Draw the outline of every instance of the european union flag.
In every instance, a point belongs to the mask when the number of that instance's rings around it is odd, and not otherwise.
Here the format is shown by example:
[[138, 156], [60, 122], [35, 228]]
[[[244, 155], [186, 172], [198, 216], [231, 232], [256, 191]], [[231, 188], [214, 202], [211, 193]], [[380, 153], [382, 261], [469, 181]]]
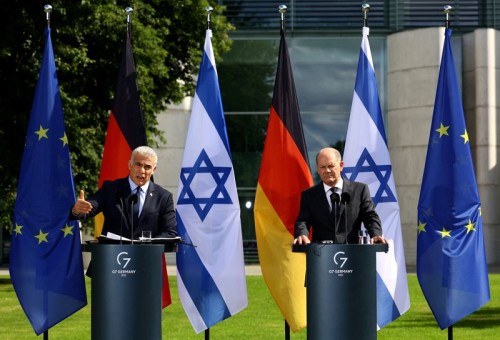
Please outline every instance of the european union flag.
[[419, 282], [425, 297], [441, 329], [447, 328], [476, 310], [489, 301], [490, 295], [482, 224], [481, 207], [470, 150], [469, 139], [465, 124], [464, 115], [451, 46], [451, 29], [446, 29], [444, 44], [427, 155], [418, 207], [417, 273]]
[[11, 279], [21, 305], [37, 335], [41, 334], [87, 304], [79, 229], [75, 221], [68, 221], [70, 208], [75, 203], [75, 192], [69, 154], [68, 141], [65, 131], [61, 101], [49, 28], [46, 28], [46, 42], [39, 79], [37, 84], [27, 133], [18, 186], [14, 215], [10, 268]]

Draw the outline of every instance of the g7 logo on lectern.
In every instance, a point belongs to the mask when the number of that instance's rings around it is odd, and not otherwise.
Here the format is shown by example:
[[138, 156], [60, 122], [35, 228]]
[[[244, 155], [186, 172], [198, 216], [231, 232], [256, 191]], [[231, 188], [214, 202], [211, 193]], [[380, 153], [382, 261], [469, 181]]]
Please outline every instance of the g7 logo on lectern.
[[129, 263], [131, 259], [130, 257], [122, 257], [129, 254], [126, 252], [122, 252], [118, 254], [116, 258], [118, 265], [122, 266], [121, 260], [125, 261], [124, 262], [123, 268], [125, 269]]
[[346, 254], [344, 253], [346, 252], [340, 251], [336, 253], [335, 253], [333, 257], [333, 260], [335, 264], [341, 268], [344, 266], [348, 259], [347, 257], [340, 257]]

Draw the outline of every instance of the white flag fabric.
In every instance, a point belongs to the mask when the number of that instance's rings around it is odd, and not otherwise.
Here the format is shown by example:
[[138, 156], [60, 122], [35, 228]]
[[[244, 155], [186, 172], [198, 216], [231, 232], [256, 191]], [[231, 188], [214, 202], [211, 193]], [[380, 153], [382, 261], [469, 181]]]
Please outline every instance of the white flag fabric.
[[198, 333], [237, 313], [248, 305], [245, 275], [241, 228], [240, 209], [220, 93], [214, 55], [211, 42], [211, 30], [207, 30], [203, 56], [189, 125], [179, 182], [177, 205], [177, 224], [179, 236], [186, 242], [180, 245], [176, 256], [178, 273], [177, 277], [180, 299], [194, 330]]
[[391, 322], [408, 310], [410, 306], [400, 219], [400, 213], [386, 138], [372, 58], [368, 37], [370, 28], [364, 27], [356, 80], [344, 152], [344, 174], [348, 180], [366, 183], [369, 187], [377, 212], [382, 220], [383, 235], [389, 242], [389, 250], [387, 254], [377, 253], [377, 322], [380, 329]]

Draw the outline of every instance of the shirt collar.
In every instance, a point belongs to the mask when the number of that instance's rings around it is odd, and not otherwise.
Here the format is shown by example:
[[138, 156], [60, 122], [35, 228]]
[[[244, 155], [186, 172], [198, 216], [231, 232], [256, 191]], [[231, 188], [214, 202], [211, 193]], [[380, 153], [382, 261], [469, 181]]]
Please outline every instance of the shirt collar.
[[[341, 178], [335, 185], [334, 187], [336, 187], [340, 189], [341, 192], [343, 188], [343, 179]], [[325, 193], [329, 193], [327, 192], [332, 189], [332, 188], [333, 187], [329, 186], [323, 182], [323, 187], [325, 191]]]
[[[128, 179], [131, 191], [131, 193], [134, 193], [138, 187], [131, 179], [129, 175]], [[142, 187], [141, 185], [141, 191], [145, 193], [147, 192], [150, 182], [151, 181], [147, 181]]]

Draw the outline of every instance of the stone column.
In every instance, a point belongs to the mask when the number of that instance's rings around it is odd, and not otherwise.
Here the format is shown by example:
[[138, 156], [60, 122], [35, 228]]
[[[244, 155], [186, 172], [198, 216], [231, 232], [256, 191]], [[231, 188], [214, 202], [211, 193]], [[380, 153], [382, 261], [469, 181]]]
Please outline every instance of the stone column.
[[498, 229], [500, 225], [500, 210], [498, 206], [500, 198], [499, 137], [500, 128], [498, 116], [499, 110], [497, 99], [500, 95], [497, 82], [499, 74], [500, 56], [497, 52], [500, 47], [500, 33], [493, 29], [478, 29], [463, 36], [463, 102], [468, 132], [470, 140], [476, 175], [482, 206], [483, 225], [488, 263], [500, 263], [500, 233]]
[[439, 70], [442, 48], [444, 41], [444, 28], [426, 28], [401, 32], [387, 36], [387, 63], [388, 67], [387, 84], [388, 111], [387, 118], [388, 143], [401, 213], [401, 220], [406, 262], [411, 266], [416, 265], [417, 208], [426, 156]]

